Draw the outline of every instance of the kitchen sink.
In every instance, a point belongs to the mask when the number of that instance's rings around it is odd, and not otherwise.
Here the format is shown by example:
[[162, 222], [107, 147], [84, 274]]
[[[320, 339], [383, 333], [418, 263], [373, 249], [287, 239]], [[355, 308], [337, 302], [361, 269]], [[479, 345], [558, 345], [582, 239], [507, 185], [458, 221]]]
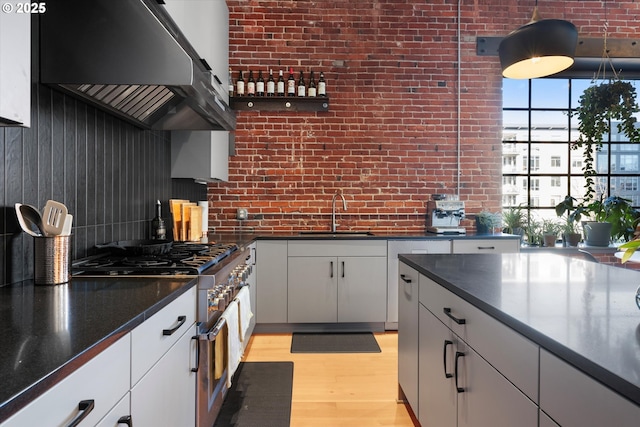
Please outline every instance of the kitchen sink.
[[301, 231], [298, 235], [305, 235], [319, 237], [340, 237], [338, 236], [352, 237], [373, 236], [374, 234], [370, 232], [362, 231], [338, 231], [334, 232], [322, 231]]

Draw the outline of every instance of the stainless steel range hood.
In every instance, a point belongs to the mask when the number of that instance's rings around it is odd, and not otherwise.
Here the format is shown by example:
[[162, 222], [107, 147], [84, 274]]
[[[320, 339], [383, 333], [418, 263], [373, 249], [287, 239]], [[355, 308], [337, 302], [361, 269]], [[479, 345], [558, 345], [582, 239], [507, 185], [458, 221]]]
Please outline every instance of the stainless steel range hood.
[[235, 114], [216, 91], [211, 81], [212, 77], [205, 62], [201, 60], [164, 9], [153, 0], [57, 0], [47, 4], [47, 12], [40, 16], [40, 81], [60, 88], [143, 128], [169, 130], [234, 130], [236, 122]]

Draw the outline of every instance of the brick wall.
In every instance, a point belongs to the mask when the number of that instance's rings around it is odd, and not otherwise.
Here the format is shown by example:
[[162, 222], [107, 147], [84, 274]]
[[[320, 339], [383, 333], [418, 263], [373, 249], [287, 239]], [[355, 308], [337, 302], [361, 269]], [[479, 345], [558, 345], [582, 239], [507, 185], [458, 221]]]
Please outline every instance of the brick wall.
[[[459, 194], [471, 214], [483, 209], [499, 210], [501, 187], [501, 80], [498, 57], [476, 57], [477, 35], [504, 35], [530, 20], [534, 2], [515, 2], [506, 0], [462, 1], [444, 0], [431, 1], [387, 0], [331, 0], [317, 1], [227, 0], [230, 12], [230, 64], [236, 78], [238, 70], [285, 70], [325, 71], [331, 105], [329, 112], [295, 113], [238, 112], [236, 155], [230, 158], [229, 182], [209, 184], [210, 224], [218, 231], [232, 231], [240, 225], [234, 216], [238, 207], [248, 208], [250, 218], [242, 225], [260, 230], [329, 229], [332, 197], [338, 191], [344, 192], [349, 210], [339, 216], [340, 229], [390, 229], [423, 230], [426, 200], [434, 193]], [[602, 1], [544, 1], [539, 8], [543, 17], [568, 19], [578, 26], [581, 36], [601, 37], [604, 12]], [[636, 33], [639, 4], [633, 1], [618, 2], [607, 1], [607, 16], [614, 38]], [[460, 84], [458, 89], [458, 54], [460, 58]], [[458, 50], [458, 25], [461, 36]]]

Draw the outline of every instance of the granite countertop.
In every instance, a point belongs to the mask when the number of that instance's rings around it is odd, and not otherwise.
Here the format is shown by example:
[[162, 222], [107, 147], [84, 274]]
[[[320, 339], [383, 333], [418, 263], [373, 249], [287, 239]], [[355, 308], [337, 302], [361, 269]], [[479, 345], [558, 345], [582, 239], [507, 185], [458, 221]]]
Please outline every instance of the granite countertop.
[[515, 253], [511, 254], [438, 255], [399, 255], [402, 261], [562, 359], [639, 405], [640, 401], [640, 312], [635, 302], [636, 290], [640, 284], [640, 272], [547, 253]]
[[319, 240], [342, 239], [373, 240], [441, 240], [464, 239], [468, 240], [485, 239], [520, 239], [521, 236], [501, 233], [493, 234], [482, 234], [470, 233], [458, 235], [456, 234], [437, 234], [425, 232], [383, 231], [344, 231], [333, 234], [329, 231], [303, 230], [299, 231], [270, 232], [266, 231], [239, 231], [235, 233], [209, 233], [208, 236], [209, 241], [223, 242], [235, 242], [242, 246], [249, 244], [257, 240]]
[[2, 382], [0, 389], [0, 423], [5, 419], [75, 370], [80, 366], [196, 284], [192, 277], [179, 278], [100, 278], [83, 279], [75, 278], [68, 284], [52, 286], [35, 286], [31, 281], [0, 287], [0, 375]]

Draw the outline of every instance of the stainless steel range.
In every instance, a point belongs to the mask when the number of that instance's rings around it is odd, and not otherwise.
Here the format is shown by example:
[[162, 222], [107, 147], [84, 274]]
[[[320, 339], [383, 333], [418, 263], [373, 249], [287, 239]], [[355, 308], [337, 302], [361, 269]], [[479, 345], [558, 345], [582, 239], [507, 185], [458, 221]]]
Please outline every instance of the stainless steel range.
[[[221, 345], [220, 339], [227, 339], [227, 328], [224, 313], [236, 298], [243, 287], [248, 287], [253, 312], [255, 312], [255, 286], [250, 286], [254, 280], [252, 273], [255, 262], [255, 247], [242, 248], [233, 243], [226, 244], [174, 243], [169, 242], [159, 253], [149, 254], [128, 254], [121, 245], [115, 244], [104, 246], [104, 252], [87, 258], [77, 260], [72, 263], [72, 275], [85, 277], [156, 276], [166, 277], [185, 276], [194, 276], [198, 282], [197, 313], [198, 335], [192, 338], [198, 342], [197, 367], [192, 369], [197, 374], [196, 399], [196, 426], [212, 427], [228, 390], [230, 372], [228, 358], [215, 353], [227, 348], [227, 343]], [[255, 317], [252, 317], [242, 343], [242, 351], [244, 351], [255, 325]]]

